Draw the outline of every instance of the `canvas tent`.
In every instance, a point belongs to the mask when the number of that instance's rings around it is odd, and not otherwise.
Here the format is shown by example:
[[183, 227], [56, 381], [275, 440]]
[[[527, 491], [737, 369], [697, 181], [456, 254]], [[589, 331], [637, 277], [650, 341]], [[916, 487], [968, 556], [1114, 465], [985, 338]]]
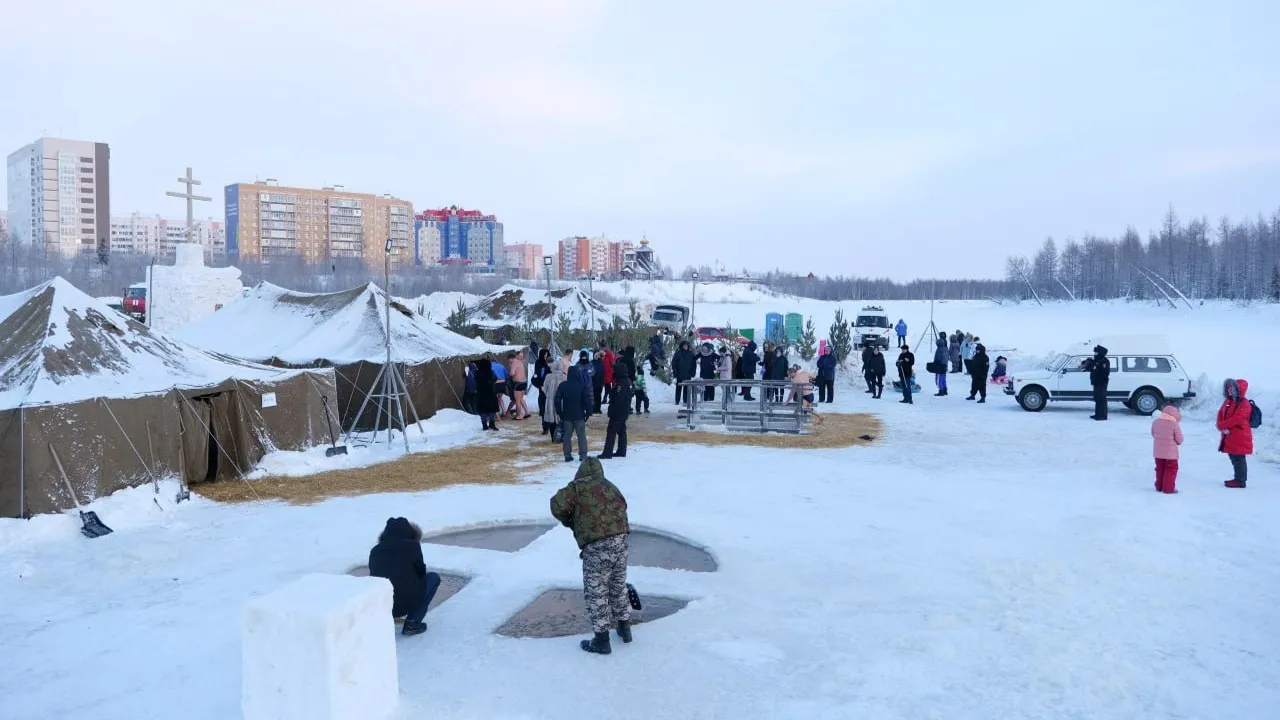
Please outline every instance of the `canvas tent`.
[[[370, 402], [360, 416], [363, 400], [375, 391], [374, 383], [387, 362], [387, 295], [374, 283], [339, 292], [329, 293], [297, 293], [265, 282], [215, 314], [180, 330], [177, 336], [199, 347], [286, 368], [333, 367], [337, 375], [338, 412], [344, 428], [370, 429], [379, 413], [376, 403]], [[465, 364], [469, 361], [513, 349], [467, 338], [432, 323], [393, 299], [391, 303], [391, 359], [403, 376], [414, 408], [423, 420], [442, 408], [461, 408]]]
[[180, 473], [187, 483], [239, 476], [271, 449], [300, 449], [324, 442], [326, 425], [321, 396], [335, 397], [334, 375], [327, 371], [288, 371], [201, 351], [122, 316], [58, 277], [30, 290], [0, 298], [0, 516], [12, 517], [59, 511], [73, 506], [49, 447], [53, 446], [81, 503], [157, 477]]

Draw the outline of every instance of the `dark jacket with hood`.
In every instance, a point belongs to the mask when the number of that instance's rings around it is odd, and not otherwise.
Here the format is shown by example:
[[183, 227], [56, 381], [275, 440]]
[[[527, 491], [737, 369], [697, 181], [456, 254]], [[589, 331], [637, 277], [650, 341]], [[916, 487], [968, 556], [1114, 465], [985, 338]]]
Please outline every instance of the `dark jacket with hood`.
[[611, 377], [612, 371], [611, 367], [606, 371], [606, 357], [598, 354], [593, 360], [591, 364], [592, 370], [592, 382], [594, 387], [603, 387], [606, 383], [607, 378]]
[[699, 376], [703, 379], [714, 379], [719, 377], [717, 366], [719, 358], [709, 343], [704, 343], [701, 348], [698, 356], [699, 372]]
[[533, 377], [530, 383], [535, 387], [542, 389], [546, 376], [550, 374], [550, 360], [549, 353], [545, 358], [540, 352], [535, 363]]
[[817, 373], [818, 379], [826, 381], [834, 381], [836, 372], [836, 358], [834, 352], [829, 351], [817, 359]]
[[1088, 361], [1089, 365], [1090, 381], [1092, 386], [1104, 388], [1108, 385], [1110, 372], [1110, 363], [1107, 357], [1107, 348], [1099, 345], [1094, 348], [1095, 356]]
[[772, 362], [769, 367], [769, 380], [787, 380], [788, 365], [785, 348], [777, 347], [774, 351], [774, 357]]
[[659, 359], [663, 358], [665, 354], [663, 342], [661, 335], [655, 334], [649, 338], [649, 351], [653, 356], [655, 358]]
[[945, 334], [940, 334], [940, 337], [936, 340], [935, 347], [936, 347], [933, 361], [935, 364], [944, 365], [949, 362], [948, 342]]
[[480, 414], [496, 414], [499, 410], [495, 384], [497, 380], [492, 368], [492, 362], [482, 360], [475, 364], [476, 400], [476, 411]]
[[572, 529], [579, 548], [584, 549], [591, 543], [630, 532], [626, 500], [618, 488], [605, 477], [603, 466], [597, 458], [589, 457], [581, 463], [572, 481], [554, 495], [550, 502], [552, 516], [563, 525]]
[[[634, 383], [637, 376], [637, 371], [636, 348], [633, 346], [628, 346], [623, 349], [620, 359], [624, 361], [626, 369], [625, 377]], [[618, 382], [619, 374], [615, 368], [615, 382]]]
[[690, 349], [690, 345], [688, 341], [682, 341], [678, 349], [673, 355], [671, 364], [674, 377], [678, 381], [686, 381], [694, 377], [696, 370], [696, 361], [693, 353]]
[[975, 352], [970, 361], [970, 374], [976, 379], [981, 379], [985, 381], [988, 372], [990, 368], [990, 359], [983, 344], [978, 344], [975, 349]]
[[370, 576], [388, 579], [393, 586], [393, 616], [400, 617], [408, 615], [420, 605], [425, 589], [426, 570], [421, 549], [421, 532], [404, 517], [396, 517], [388, 519], [376, 545], [370, 551], [368, 564]]
[[566, 422], [576, 422], [586, 420], [594, 406], [591, 387], [583, 382], [583, 373], [571, 370], [557, 388], [554, 400], [556, 412], [560, 419]]
[[759, 357], [757, 353], [757, 344], [753, 341], [749, 341], [741, 357], [739, 365], [740, 369], [741, 377], [745, 379], [755, 379], [756, 367], [759, 363]]
[[464, 393], [471, 394], [475, 394], [477, 390], [475, 375], [476, 367], [476, 363], [468, 363], [464, 373]]
[[886, 373], [886, 363], [884, 355], [873, 351], [864, 368], [868, 374], [877, 377], [883, 377]]
[[627, 374], [627, 364], [623, 358], [619, 357], [615, 364], [614, 376], [616, 380], [614, 388], [614, 393], [608, 407], [607, 416], [612, 420], [618, 420], [625, 421], [629, 416], [632, 401], [634, 397], [633, 383]]

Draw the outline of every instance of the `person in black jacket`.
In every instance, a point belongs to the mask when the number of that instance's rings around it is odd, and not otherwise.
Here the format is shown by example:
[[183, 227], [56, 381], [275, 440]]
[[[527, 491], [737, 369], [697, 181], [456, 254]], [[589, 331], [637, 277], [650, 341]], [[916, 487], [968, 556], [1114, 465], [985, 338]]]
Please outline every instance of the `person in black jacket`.
[[476, 390], [475, 407], [482, 420], [482, 428], [486, 430], [497, 431], [496, 418], [500, 409], [497, 396], [497, 385], [498, 381], [492, 369], [492, 364], [489, 360], [483, 359], [475, 363], [475, 372]]
[[990, 359], [986, 352], [985, 346], [977, 343], [974, 355], [968, 362], [971, 375], [971, 391], [966, 400], [974, 400], [976, 396], [980, 396], [979, 403], [985, 403], [987, 392], [987, 373], [990, 368]]
[[907, 404], [913, 404], [912, 395], [912, 387], [913, 379], [915, 358], [908, 345], [904, 345], [896, 362], [896, 366], [902, 385], [903, 399], [899, 402]]
[[833, 349], [828, 347], [826, 351], [817, 361], [817, 372], [818, 398], [820, 403], [830, 403], [834, 401], [834, 386], [837, 362]]
[[696, 360], [690, 348], [690, 344], [687, 340], [681, 342], [678, 349], [673, 355], [671, 363], [672, 372], [676, 383], [675, 404], [689, 403], [690, 389], [685, 383], [694, 377], [696, 370]]
[[555, 408], [563, 429], [563, 450], [566, 462], [573, 462], [572, 445], [575, 434], [578, 442], [579, 459], [584, 461], [587, 457], [586, 421], [592, 413], [594, 405], [591, 388], [584, 382], [585, 372], [574, 372], [571, 368], [564, 381], [560, 383], [554, 398]]
[[631, 403], [633, 396], [632, 384], [627, 375], [626, 361], [620, 358], [615, 365], [614, 376], [617, 380], [613, 397], [609, 405], [605, 444], [603, 452], [598, 458], [605, 459], [627, 457], [627, 421], [631, 411]]
[[[760, 361], [757, 352], [757, 344], [753, 341], [749, 341], [739, 362], [739, 374], [741, 379], [754, 380], [756, 375], [756, 368]], [[754, 400], [751, 393], [751, 385], [747, 385], [742, 388], [743, 399], [749, 401]]]
[[874, 394], [874, 389], [872, 380], [873, 374], [870, 369], [872, 361], [872, 345], [863, 346], [861, 353], [861, 361], [864, 379], [867, 387], [865, 394]]
[[[545, 379], [550, 372], [551, 354], [549, 349], [543, 348], [538, 352], [531, 384], [539, 390], [538, 404], [539, 410], [539, 417], [545, 416], [547, 398], [543, 390]], [[544, 421], [543, 426], [543, 436], [549, 432]], [[532, 344], [536, 345], [536, 341]]]
[[598, 350], [595, 354], [594, 358], [591, 364], [592, 370], [592, 389], [594, 401], [593, 410], [593, 414], [601, 414], [604, 400], [605, 381], [604, 383], [605, 374], [604, 369], [605, 355], [603, 350]]
[[[620, 357], [625, 361], [626, 371], [626, 375], [633, 385], [635, 383], [639, 369], [636, 357], [636, 347], [628, 345], [623, 350]], [[619, 376], [615, 370], [615, 383]]]
[[886, 364], [884, 356], [882, 355], [880, 347], [877, 345], [872, 347], [872, 353], [865, 368], [869, 385], [872, 387], [874, 399], [880, 399], [882, 395], [884, 385], [883, 379], [886, 374]]
[[[719, 377], [717, 367], [719, 357], [715, 352], [712, 344], [708, 342], [703, 342], [698, 356], [699, 372], [699, 377], [704, 380], [712, 380]], [[715, 389], [714, 385], [708, 385], [704, 388], [703, 401], [708, 402], [714, 401]]]
[[376, 545], [370, 551], [368, 565], [370, 576], [384, 578], [391, 582], [393, 590], [392, 617], [406, 617], [401, 634], [408, 636], [420, 634], [428, 628], [424, 620], [431, 602], [440, 586], [441, 578], [437, 573], [426, 571], [421, 548], [422, 533], [418, 527], [401, 516], [388, 519]]
[[1108, 419], [1108, 411], [1107, 392], [1110, 370], [1110, 363], [1107, 355], [1108, 349], [1100, 345], [1094, 347], [1095, 356], [1083, 362], [1083, 368], [1089, 371], [1095, 405], [1095, 414], [1090, 418], [1097, 421], [1104, 421]]
[[[787, 347], [780, 345], [774, 347], [773, 351], [774, 355], [773, 359], [769, 366], [769, 379], [773, 381], [787, 381], [789, 373], [789, 368], [787, 360]], [[785, 395], [785, 390], [781, 387], [772, 388], [773, 398], [774, 402], [783, 402]]]
[[665, 352], [662, 335], [659, 331], [655, 331], [653, 335], [649, 338], [649, 352], [646, 359], [650, 364], [649, 376], [656, 376], [658, 364], [665, 359]]

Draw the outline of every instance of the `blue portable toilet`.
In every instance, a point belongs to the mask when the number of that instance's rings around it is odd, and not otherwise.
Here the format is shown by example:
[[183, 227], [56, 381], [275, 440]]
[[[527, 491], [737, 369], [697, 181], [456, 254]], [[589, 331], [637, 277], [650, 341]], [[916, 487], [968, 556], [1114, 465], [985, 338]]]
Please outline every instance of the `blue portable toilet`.
[[774, 312], [766, 314], [765, 333], [764, 340], [777, 344], [786, 343], [786, 336], [784, 322], [784, 315]]

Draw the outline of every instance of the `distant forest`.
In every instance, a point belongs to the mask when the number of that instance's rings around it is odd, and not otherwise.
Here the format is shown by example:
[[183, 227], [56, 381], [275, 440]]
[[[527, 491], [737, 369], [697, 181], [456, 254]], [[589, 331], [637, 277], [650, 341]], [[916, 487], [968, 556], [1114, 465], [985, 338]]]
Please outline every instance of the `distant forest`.
[[[1149, 231], [1146, 241], [1132, 225], [1118, 239], [1086, 234], [1080, 241], [1070, 237], [1060, 244], [1050, 237], [1032, 257], [1014, 256], [1007, 259], [1002, 280], [924, 279], [901, 283], [884, 278], [816, 277], [778, 271], [748, 274], [778, 291], [819, 300], [922, 300], [930, 298], [960, 300], [1095, 300], [1124, 298], [1181, 304], [1191, 299], [1267, 300], [1280, 303], [1280, 209], [1269, 218], [1233, 222], [1224, 217], [1211, 227], [1208, 219], [1196, 218], [1183, 225], [1171, 206], [1158, 230]], [[696, 269], [703, 278], [714, 277], [711, 267], [686, 268], [679, 277], [688, 280]]]

